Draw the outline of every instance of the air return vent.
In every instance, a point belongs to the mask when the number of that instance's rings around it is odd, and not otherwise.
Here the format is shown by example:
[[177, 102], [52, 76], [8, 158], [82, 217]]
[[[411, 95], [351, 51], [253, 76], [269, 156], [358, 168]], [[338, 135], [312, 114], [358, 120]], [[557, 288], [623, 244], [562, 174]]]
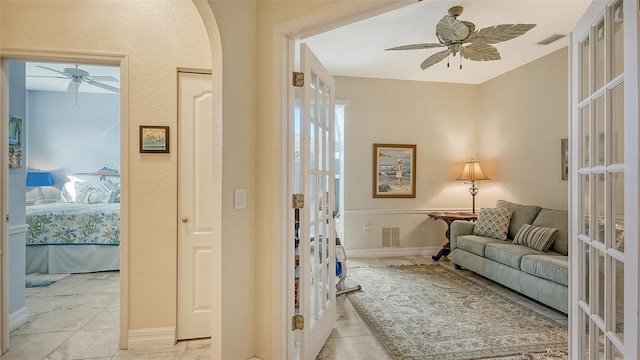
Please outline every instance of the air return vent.
[[400, 247], [400, 227], [382, 227], [382, 248], [396, 247]]
[[543, 40], [537, 43], [539, 45], [548, 45], [560, 39], [565, 37], [567, 35], [558, 34], [554, 34]]

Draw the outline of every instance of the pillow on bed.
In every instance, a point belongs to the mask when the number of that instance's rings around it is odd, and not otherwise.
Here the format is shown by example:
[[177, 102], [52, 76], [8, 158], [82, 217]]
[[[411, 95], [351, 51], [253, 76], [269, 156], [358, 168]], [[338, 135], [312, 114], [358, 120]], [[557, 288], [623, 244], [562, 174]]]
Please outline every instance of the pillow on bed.
[[103, 187], [104, 187], [110, 191], [111, 191], [110, 196], [107, 202], [112, 203], [114, 203], [119, 202], [120, 194], [120, 189], [119, 185], [115, 184], [109, 179], [105, 179], [102, 183]]
[[92, 182], [66, 182], [60, 194], [60, 202], [77, 203], [108, 203], [112, 197], [112, 190], [107, 186], [99, 182], [94, 183]]

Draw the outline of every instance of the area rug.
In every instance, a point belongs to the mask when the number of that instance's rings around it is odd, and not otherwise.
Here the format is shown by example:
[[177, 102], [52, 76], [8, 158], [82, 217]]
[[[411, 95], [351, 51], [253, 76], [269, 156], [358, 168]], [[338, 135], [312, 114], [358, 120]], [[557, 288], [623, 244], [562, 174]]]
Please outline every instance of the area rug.
[[46, 287], [68, 276], [70, 274], [45, 274], [35, 273], [26, 275], [25, 282], [25, 287], [28, 288]]
[[568, 351], [568, 336], [566, 326], [525, 307], [451, 270], [439, 265], [419, 265], [413, 266], [355, 268], [349, 270], [349, 283], [360, 283], [362, 291], [349, 293], [347, 297], [391, 359], [455, 360], [499, 357], [529, 353], [544, 353], [550, 351]]

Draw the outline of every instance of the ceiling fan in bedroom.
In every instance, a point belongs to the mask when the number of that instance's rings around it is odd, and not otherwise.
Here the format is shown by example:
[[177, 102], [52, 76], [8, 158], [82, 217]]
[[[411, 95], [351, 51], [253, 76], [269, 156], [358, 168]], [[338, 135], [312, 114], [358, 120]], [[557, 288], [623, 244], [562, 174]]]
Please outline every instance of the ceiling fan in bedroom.
[[81, 84], [84, 83], [91, 85], [116, 93], [120, 92], [119, 88], [103, 83], [104, 82], [118, 82], [119, 80], [111, 76], [96, 76], [92, 75], [87, 71], [79, 68], [79, 65], [75, 65], [75, 68], [71, 67], [65, 68], [61, 71], [53, 68], [37, 65], [37, 67], [57, 73], [58, 75], [43, 76], [31, 75], [30, 77], [58, 78], [71, 80], [67, 89], [71, 91], [72, 87], [75, 91], [76, 103], [77, 106], [77, 101], [78, 91]]
[[[447, 49], [432, 55], [423, 61], [420, 66], [423, 70], [447, 58], [451, 55], [456, 56], [459, 52], [462, 58], [475, 61], [483, 61], [500, 60], [500, 53], [492, 44], [506, 41], [522, 35], [537, 25], [533, 24], [504, 24], [488, 27], [475, 31], [475, 24], [468, 21], [462, 21], [457, 19], [463, 12], [463, 6], [455, 6], [448, 9], [448, 14], [441, 19], [436, 26], [436, 33], [439, 43], [424, 43], [407, 45], [390, 48], [385, 50], [413, 50], [446, 47]], [[462, 69], [462, 62], [459, 67]]]

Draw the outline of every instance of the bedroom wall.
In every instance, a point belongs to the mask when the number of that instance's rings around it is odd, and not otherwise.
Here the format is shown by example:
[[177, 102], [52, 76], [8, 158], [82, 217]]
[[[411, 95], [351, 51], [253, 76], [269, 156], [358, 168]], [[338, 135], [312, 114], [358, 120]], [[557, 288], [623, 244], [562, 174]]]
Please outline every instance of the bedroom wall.
[[25, 252], [26, 245], [25, 234], [27, 230], [26, 223], [25, 200], [26, 182], [26, 166], [25, 155], [27, 154], [25, 145], [26, 137], [25, 121], [27, 112], [26, 105], [25, 74], [24, 63], [11, 61], [9, 65], [9, 116], [23, 119], [22, 144], [23, 159], [21, 168], [9, 168], [9, 182], [8, 186], [10, 195], [8, 200], [10, 217], [8, 250], [11, 255], [8, 259], [9, 273], [9, 309], [10, 319], [9, 323], [10, 329], [15, 328], [25, 321], [27, 315], [25, 293], [25, 271], [26, 267]]
[[[491, 181], [479, 181], [480, 191], [476, 198], [476, 208], [493, 206], [498, 198], [559, 209], [567, 209], [567, 182], [560, 179], [560, 138], [567, 138], [567, 52], [565, 48], [480, 85], [463, 85], [372, 79], [337, 77], [336, 97], [352, 101], [346, 111], [345, 130], [345, 235], [343, 241], [351, 256], [381, 255], [381, 247], [381, 227], [400, 227], [401, 249], [392, 249], [392, 254], [433, 253], [446, 241], [443, 234], [446, 228], [444, 222], [427, 219], [425, 210], [442, 209], [471, 209], [471, 197], [468, 192], [469, 185], [454, 180], [462, 169], [463, 163], [471, 158], [478, 159]], [[413, 199], [388, 199], [372, 198], [372, 143], [417, 144], [417, 197]]]
[[[47, 201], [57, 201], [59, 191], [72, 174], [94, 172], [105, 166], [120, 170], [120, 99], [118, 94], [78, 93], [77, 104], [74, 91], [64, 92], [43, 91], [29, 90], [27, 94], [29, 116], [26, 123], [27, 130], [27, 146], [29, 150], [26, 163], [30, 171], [36, 170], [51, 171], [55, 186], [42, 188]], [[37, 195], [37, 189], [29, 189], [27, 200], [34, 200]]]

